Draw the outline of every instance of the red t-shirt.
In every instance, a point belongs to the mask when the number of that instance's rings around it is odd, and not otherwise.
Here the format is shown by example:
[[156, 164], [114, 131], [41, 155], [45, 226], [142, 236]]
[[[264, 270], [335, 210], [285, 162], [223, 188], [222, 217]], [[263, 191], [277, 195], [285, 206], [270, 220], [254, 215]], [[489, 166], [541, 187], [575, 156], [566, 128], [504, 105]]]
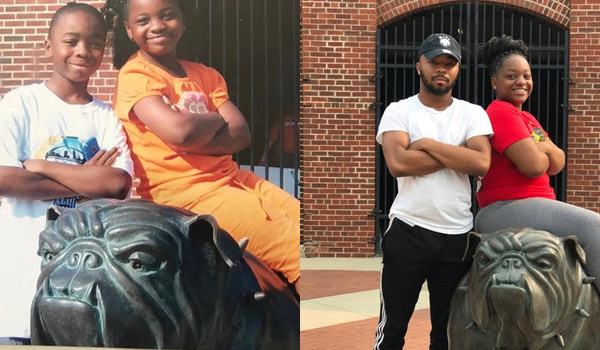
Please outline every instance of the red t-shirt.
[[490, 119], [494, 132], [490, 140], [492, 148], [492, 155], [490, 168], [481, 183], [481, 187], [477, 193], [477, 200], [481, 208], [498, 201], [538, 197], [556, 199], [555, 194], [549, 182], [549, 177], [547, 173], [535, 179], [529, 178], [520, 172], [504, 152], [507, 147], [520, 140], [528, 138], [536, 139], [542, 135], [548, 138], [547, 134], [536, 119], [530, 113], [518, 110], [515, 106], [508, 102], [498, 100], [494, 100], [488, 107], [486, 111]]

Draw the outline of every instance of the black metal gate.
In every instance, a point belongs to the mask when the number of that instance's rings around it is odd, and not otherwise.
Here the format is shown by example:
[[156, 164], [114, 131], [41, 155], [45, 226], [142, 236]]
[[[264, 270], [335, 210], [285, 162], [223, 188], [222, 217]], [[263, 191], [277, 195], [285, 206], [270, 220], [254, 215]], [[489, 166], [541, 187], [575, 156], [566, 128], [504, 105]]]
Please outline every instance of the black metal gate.
[[226, 80], [231, 101], [235, 103], [246, 118], [252, 133], [252, 145], [235, 156], [241, 167], [248, 169], [278, 185], [293, 195], [299, 198], [299, 139], [300, 51], [300, 0], [190, 0], [198, 10], [188, 22], [186, 30], [195, 33], [180, 49], [186, 59], [201, 62], [218, 70]]
[[[386, 107], [392, 102], [412, 96], [419, 91], [419, 81], [414, 66], [420, 44], [430, 34], [440, 32], [451, 34], [460, 43], [463, 57], [458, 80], [453, 91], [453, 96], [486, 107], [493, 99], [489, 75], [481, 60], [478, 47], [492, 37], [505, 34], [524, 41], [529, 47], [534, 86], [533, 93], [523, 108], [537, 117], [554, 142], [566, 151], [568, 99], [568, 56], [569, 32], [541, 19], [513, 9], [487, 3], [473, 3], [458, 4], [422, 11], [377, 31], [377, 92], [376, 115], [377, 126]], [[397, 192], [397, 180], [390, 175], [384, 161], [381, 147], [377, 144], [376, 163], [376, 200], [373, 214], [376, 218], [375, 237], [376, 254], [380, 253], [380, 239], [389, 222], [388, 212]], [[550, 178], [558, 199], [565, 200], [566, 175], [562, 172]]]

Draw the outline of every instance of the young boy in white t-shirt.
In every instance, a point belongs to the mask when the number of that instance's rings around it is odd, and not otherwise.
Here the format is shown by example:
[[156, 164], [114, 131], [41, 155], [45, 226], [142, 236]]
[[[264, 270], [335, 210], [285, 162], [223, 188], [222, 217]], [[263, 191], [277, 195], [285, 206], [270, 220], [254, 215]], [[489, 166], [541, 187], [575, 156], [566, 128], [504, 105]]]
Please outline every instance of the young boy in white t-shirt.
[[0, 103], [0, 194], [2, 201], [0, 212], [0, 246], [3, 250], [0, 256], [0, 344], [29, 344], [30, 306], [36, 290], [36, 283], [40, 268], [40, 259], [37, 255], [39, 232], [44, 228], [46, 210], [51, 204], [71, 207], [86, 199], [109, 197], [123, 199], [129, 195], [132, 183], [132, 164], [124, 133], [120, 124], [109, 106], [91, 96], [87, 90], [89, 78], [99, 67], [103, 58], [107, 27], [99, 11], [90, 5], [79, 3], [69, 3], [54, 13], [45, 45], [46, 54], [53, 61], [53, 71], [50, 79], [44, 83], [21, 87], [6, 94]]

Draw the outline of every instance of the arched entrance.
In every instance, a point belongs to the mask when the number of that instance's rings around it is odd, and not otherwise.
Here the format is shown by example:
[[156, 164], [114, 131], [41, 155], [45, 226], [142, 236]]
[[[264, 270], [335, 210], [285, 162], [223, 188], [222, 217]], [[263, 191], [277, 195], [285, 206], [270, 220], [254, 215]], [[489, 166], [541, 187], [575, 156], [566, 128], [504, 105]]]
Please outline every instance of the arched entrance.
[[[377, 92], [376, 115], [377, 126], [386, 107], [392, 102], [412, 96], [418, 92], [419, 84], [414, 65], [419, 46], [428, 35], [438, 32], [448, 33], [457, 39], [462, 49], [462, 59], [458, 81], [454, 89], [453, 96], [486, 107], [493, 99], [493, 94], [489, 81], [489, 75], [482, 62], [479, 53], [479, 46], [493, 36], [505, 34], [524, 41], [529, 46], [534, 85], [534, 91], [524, 108], [537, 117], [554, 142], [566, 152], [568, 99], [568, 70], [569, 32], [549, 22], [514, 9], [488, 3], [461, 3], [420, 11], [377, 31]], [[376, 202], [373, 214], [376, 219], [375, 231], [376, 253], [380, 253], [380, 239], [389, 222], [388, 211], [397, 191], [395, 178], [391, 177], [385, 165], [381, 149], [378, 144], [376, 156]], [[566, 179], [564, 172], [550, 179], [559, 200], [565, 200]]]

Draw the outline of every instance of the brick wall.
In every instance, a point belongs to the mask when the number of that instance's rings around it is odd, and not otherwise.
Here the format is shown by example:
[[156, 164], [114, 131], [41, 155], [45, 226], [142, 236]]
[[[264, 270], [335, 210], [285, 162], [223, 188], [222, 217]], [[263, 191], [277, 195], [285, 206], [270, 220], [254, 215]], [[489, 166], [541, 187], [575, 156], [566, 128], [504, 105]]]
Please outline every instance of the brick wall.
[[303, 234], [306, 256], [331, 256], [344, 257], [372, 255], [375, 246], [368, 241], [373, 238], [374, 222], [369, 216], [374, 206], [374, 188], [375, 120], [374, 111], [369, 108], [375, 100], [375, 85], [370, 80], [375, 72], [376, 0], [302, 0], [301, 76], [301, 125], [300, 134], [302, 158], [302, 171]]
[[[0, 96], [13, 88], [32, 83], [44, 81], [50, 77], [52, 65], [49, 59], [45, 57], [43, 44], [46, 38], [50, 20], [54, 12], [60, 7], [66, 4], [67, 0], [3, 0], [0, 4]], [[110, 57], [105, 57], [102, 65], [90, 81], [89, 90], [95, 96], [106, 102], [111, 102], [116, 73], [112, 66]], [[98, 8], [105, 2], [102, 1], [82, 1]]]
[[567, 181], [567, 202], [600, 212], [600, 105], [599, 101], [600, 93], [600, 67], [598, 59], [600, 55], [600, 2], [596, 0], [571, 0], [570, 45], [570, 71], [571, 83], [569, 97], [569, 102], [572, 110], [569, 114]]

